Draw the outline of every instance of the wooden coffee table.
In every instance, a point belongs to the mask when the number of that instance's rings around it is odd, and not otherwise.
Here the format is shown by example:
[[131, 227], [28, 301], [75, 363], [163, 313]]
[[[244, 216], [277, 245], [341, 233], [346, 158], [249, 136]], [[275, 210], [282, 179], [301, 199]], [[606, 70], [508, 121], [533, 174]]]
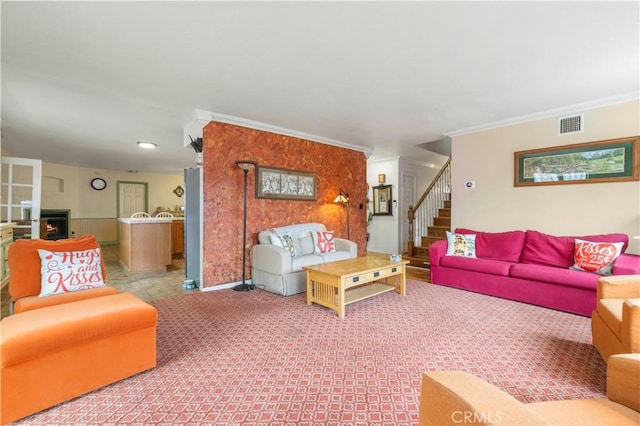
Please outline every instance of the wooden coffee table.
[[370, 255], [362, 257], [303, 267], [307, 272], [307, 305], [315, 303], [336, 311], [340, 318], [344, 318], [346, 305], [389, 291], [396, 290], [402, 295], [406, 295], [406, 282], [405, 265], [410, 262], [406, 260], [395, 262], [390, 261], [388, 256]]

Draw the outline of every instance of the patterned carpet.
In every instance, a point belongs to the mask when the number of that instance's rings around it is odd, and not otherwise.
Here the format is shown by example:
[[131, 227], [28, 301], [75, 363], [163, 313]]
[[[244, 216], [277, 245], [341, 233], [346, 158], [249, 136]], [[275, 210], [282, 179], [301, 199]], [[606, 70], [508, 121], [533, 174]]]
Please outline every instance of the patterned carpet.
[[590, 318], [583, 317], [450, 288], [409, 280], [406, 298], [392, 292], [347, 306], [345, 319], [340, 320], [334, 312], [316, 305], [308, 307], [304, 293], [286, 298], [259, 290], [249, 293], [226, 290], [177, 296], [152, 303], [159, 309], [158, 344], [158, 367], [24, 419], [21, 423], [38, 425], [81, 424], [121, 424], [303, 425], [417, 425], [421, 372], [428, 370], [463, 370], [476, 374], [525, 402], [605, 396], [605, 364], [591, 345]]

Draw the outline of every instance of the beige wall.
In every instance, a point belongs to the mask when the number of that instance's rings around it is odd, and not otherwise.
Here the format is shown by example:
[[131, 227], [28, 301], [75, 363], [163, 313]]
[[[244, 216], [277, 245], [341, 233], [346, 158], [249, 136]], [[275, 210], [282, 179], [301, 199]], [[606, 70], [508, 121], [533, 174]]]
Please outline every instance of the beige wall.
[[77, 190], [79, 168], [56, 164], [43, 162], [42, 179], [41, 207], [47, 209], [70, 209], [73, 217], [78, 217], [79, 194]]
[[[42, 208], [49, 209], [71, 209], [71, 218], [106, 218], [117, 217], [117, 181], [148, 183], [148, 191], [149, 209], [151, 214], [158, 207], [172, 207], [176, 205], [182, 206], [184, 198], [176, 196], [172, 191], [179, 185], [184, 188], [184, 180], [182, 175], [170, 175], [147, 173], [134, 173], [123, 171], [87, 168], [83, 168], [43, 162], [43, 169]], [[98, 191], [91, 188], [90, 183], [94, 177], [101, 177], [107, 182], [107, 186], [104, 190]]]
[[[400, 252], [399, 229], [399, 218], [403, 213], [398, 211], [397, 204], [392, 204], [392, 215], [374, 216], [366, 231], [370, 234], [367, 246], [368, 251], [395, 254]], [[369, 186], [367, 198], [372, 201], [369, 204], [369, 208], [373, 213], [373, 187], [378, 186], [378, 174], [385, 173], [385, 185], [392, 185], [392, 199], [397, 200], [398, 195], [399, 171], [399, 156], [387, 159], [367, 162], [367, 182]]]
[[[630, 237], [629, 253], [640, 253], [640, 182], [602, 183], [549, 186], [514, 187], [514, 152], [525, 150], [633, 136], [640, 134], [640, 101], [633, 101], [585, 111], [585, 129], [583, 133], [561, 136], [557, 135], [557, 117], [545, 119], [454, 137], [452, 141], [452, 205], [452, 227], [462, 227], [493, 232], [520, 229], [532, 229], [556, 235], [579, 235], [618, 232], [627, 233]], [[465, 181], [476, 181], [476, 188], [465, 189]]]

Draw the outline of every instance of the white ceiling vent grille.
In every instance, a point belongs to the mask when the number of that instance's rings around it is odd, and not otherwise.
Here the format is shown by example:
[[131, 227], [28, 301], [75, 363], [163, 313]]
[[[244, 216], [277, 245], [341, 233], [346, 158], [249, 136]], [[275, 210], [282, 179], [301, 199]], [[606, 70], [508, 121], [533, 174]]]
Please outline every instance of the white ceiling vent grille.
[[583, 132], [584, 128], [584, 114], [575, 115], [564, 117], [559, 118], [559, 135], [578, 133]]

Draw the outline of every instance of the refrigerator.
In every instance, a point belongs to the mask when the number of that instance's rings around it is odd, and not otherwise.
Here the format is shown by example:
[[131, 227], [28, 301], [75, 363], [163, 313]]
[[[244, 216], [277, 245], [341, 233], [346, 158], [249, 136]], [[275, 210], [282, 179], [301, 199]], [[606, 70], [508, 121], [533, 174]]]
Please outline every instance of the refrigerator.
[[185, 263], [185, 287], [195, 286], [202, 291], [203, 285], [202, 279], [203, 273], [203, 246], [202, 242], [203, 226], [203, 187], [202, 183], [203, 173], [201, 166], [195, 168], [185, 169], [184, 174], [185, 189], [184, 212]]

